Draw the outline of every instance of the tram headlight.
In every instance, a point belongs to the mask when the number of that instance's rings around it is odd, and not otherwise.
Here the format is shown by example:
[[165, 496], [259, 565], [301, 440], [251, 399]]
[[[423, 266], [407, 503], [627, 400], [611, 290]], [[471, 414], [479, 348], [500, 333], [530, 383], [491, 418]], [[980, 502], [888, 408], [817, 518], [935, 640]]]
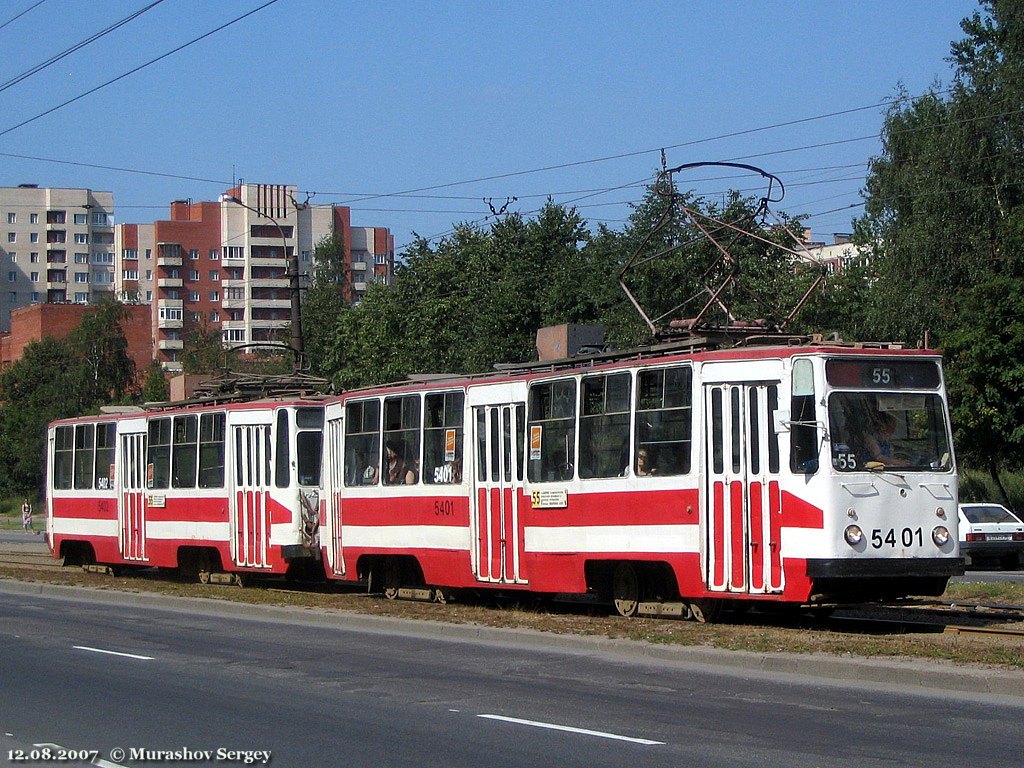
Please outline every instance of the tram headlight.
[[947, 544], [950, 540], [950, 534], [948, 530], [945, 526], [938, 526], [932, 530], [932, 539], [937, 546], [941, 547]]
[[864, 537], [863, 532], [859, 526], [855, 525], [849, 525], [844, 532], [844, 537], [847, 543], [852, 546], [857, 546], [862, 542]]

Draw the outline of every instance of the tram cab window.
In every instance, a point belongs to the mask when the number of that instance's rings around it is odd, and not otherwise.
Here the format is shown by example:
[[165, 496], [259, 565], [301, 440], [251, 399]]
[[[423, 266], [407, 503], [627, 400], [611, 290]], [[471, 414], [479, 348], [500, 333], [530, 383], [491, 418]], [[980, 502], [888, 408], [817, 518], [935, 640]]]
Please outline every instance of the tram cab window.
[[631, 378], [629, 373], [584, 377], [581, 383], [580, 440], [579, 474], [581, 478], [600, 478], [625, 476], [629, 465], [629, 447]]
[[426, 394], [423, 440], [423, 462], [422, 473], [424, 484], [453, 484], [462, 482], [463, 436], [464, 406], [465, 396], [462, 391]]
[[528, 477], [531, 482], [571, 480], [574, 474], [575, 449], [576, 383], [573, 379], [535, 384], [530, 388], [528, 410], [529, 454]]
[[199, 449], [199, 488], [216, 488], [223, 487], [225, 475], [225, 413], [207, 413], [200, 416]]
[[687, 474], [691, 468], [692, 440], [692, 369], [688, 366], [639, 371], [637, 382], [636, 429], [636, 455], [634, 459], [634, 470], [637, 476], [653, 475], [657, 476]]
[[790, 410], [790, 468], [795, 473], [812, 474], [818, 471], [818, 425], [815, 407], [815, 393], [812, 362], [808, 359], [796, 359], [793, 363]]
[[345, 407], [345, 486], [376, 485], [380, 478], [380, 401], [375, 399], [362, 401], [348, 402]]
[[392, 485], [413, 484], [418, 483], [420, 471], [420, 395], [407, 395], [396, 397], [386, 398], [384, 402], [384, 454], [381, 472], [384, 484]]
[[298, 484], [302, 486], [318, 486], [320, 482], [321, 462], [323, 438], [324, 412], [323, 408], [318, 407], [296, 408], [295, 417], [297, 431], [296, 444]]
[[276, 417], [276, 424], [275, 431], [276, 435], [275, 452], [275, 473], [276, 487], [281, 488], [288, 487], [290, 483], [289, 472], [290, 453], [289, 448], [289, 412], [284, 408], [278, 410]]
[[197, 480], [198, 460], [198, 417], [193, 415], [174, 416], [173, 427], [172, 468], [171, 486], [175, 488], [195, 488]]
[[53, 485], [55, 489], [64, 490], [71, 489], [73, 482], [74, 438], [74, 426], [59, 426], [55, 429], [54, 440], [53, 473]]
[[113, 489], [115, 477], [113, 469], [116, 428], [115, 423], [101, 423], [96, 425], [96, 441], [94, 483], [95, 489]]
[[74, 489], [91, 489], [93, 485], [94, 457], [94, 424], [80, 424], [75, 427], [74, 476]]
[[155, 489], [168, 488], [170, 475], [170, 456], [172, 431], [171, 418], [159, 418], [150, 420], [148, 427], [147, 450], [147, 488]]

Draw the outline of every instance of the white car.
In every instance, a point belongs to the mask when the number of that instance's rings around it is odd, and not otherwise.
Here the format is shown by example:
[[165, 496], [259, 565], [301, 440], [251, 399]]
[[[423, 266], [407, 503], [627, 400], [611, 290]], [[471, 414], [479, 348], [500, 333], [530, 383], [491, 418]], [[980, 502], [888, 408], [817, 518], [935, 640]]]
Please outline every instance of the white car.
[[959, 534], [961, 555], [965, 556], [971, 565], [984, 561], [995, 561], [1005, 568], [1018, 568], [1024, 561], [1024, 522], [1007, 508], [997, 503], [985, 502], [959, 504]]

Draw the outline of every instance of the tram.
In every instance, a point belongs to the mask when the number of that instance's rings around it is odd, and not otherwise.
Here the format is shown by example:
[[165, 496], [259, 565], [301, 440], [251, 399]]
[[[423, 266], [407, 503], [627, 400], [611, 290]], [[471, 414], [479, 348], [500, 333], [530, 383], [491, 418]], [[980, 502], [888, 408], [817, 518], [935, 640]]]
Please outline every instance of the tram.
[[808, 605], [943, 593], [949, 577], [964, 571], [957, 544], [957, 481], [941, 362], [935, 351], [820, 343], [709, 350], [663, 346], [623, 355], [596, 355], [467, 379], [431, 380], [344, 393], [325, 406], [323, 560], [330, 579], [366, 581], [388, 594], [445, 599], [460, 588], [589, 595], [613, 602], [620, 613], [705, 617], [724, 606], [771, 602]]
[[319, 568], [320, 475], [324, 406], [317, 398], [218, 404], [185, 404], [153, 410], [60, 420], [49, 425], [47, 436], [47, 531], [54, 554], [69, 563], [118, 569], [143, 566], [176, 569], [206, 581], [228, 575], [237, 582], [245, 573], [284, 574]]

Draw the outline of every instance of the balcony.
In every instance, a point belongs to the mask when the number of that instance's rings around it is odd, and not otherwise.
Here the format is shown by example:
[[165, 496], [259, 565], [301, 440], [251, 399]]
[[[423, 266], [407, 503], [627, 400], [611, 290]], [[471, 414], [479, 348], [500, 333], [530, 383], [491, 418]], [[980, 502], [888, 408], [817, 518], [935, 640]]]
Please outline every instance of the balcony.
[[157, 341], [159, 350], [178, 350], [183, 349], [183, 341], [179, 339], [161, 339]]
[[268, 299], [254, 298], [250, 300], [249, 305], [253, 308], [276, 309], [289, 310], [292, 302], [288, 299]]
[[181, 329], [183, 326], [183, 318], [171, 318], [163, 317], [158, 319], [158, 329]]
[[158, 288], [179, 288], [183, 287], [183, 280], [180, 278], [158, 277], [157, 280], [157, 284]]
[[162, 242], [157, 244], [157, 267], [170, 266], [175, 266], [180, 267], [183, 263], [183, 254], [181, 245], [178, 243], [172, 243]]

